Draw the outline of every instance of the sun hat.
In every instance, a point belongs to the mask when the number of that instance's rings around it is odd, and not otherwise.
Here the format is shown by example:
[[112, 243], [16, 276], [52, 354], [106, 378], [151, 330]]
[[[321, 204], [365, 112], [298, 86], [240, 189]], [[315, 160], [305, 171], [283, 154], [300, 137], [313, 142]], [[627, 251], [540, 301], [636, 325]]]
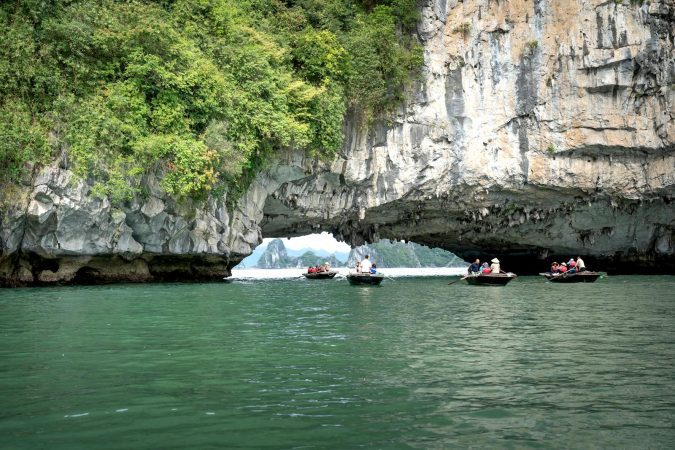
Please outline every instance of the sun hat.
[[566, 266], [567, 266], [567, 264], [563, 262], [561, 265]]
[[499, 263], [499, 260], [496, 258], [495, 258], [490, 261], [493, 263]]

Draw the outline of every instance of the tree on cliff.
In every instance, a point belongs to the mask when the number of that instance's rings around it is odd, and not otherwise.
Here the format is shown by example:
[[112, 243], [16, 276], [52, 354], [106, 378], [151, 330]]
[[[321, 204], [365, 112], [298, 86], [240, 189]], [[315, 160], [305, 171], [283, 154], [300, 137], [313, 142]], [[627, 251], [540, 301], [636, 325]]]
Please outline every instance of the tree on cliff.
[[162, 174], [162, 187], [175, 196], [200, 196], [212, 189], [243, 190], [252, 174], [279, 148], [294, 148], [329, 157], [342, 146], [342, 124], [347, 108], [355, 108], [370, 116], [386, 113], [400, 101], [406, 85], [421, 62], [421, 50], [409, 37], [417, 19], [416, 0], [155, 0], [70, 0], [8, 0], [0, 6], [0, 183], [16, 182], [36, 168], [55, 160], [73, 169], [80, 177], [95, 181], [95, 194], [121, 200], [137, 193], [142, 175], [150, 171]]

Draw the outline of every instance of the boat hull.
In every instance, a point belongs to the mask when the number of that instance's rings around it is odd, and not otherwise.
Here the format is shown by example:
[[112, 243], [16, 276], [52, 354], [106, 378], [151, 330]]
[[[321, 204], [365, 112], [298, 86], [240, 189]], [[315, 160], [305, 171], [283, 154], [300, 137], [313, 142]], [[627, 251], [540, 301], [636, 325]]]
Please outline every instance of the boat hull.
[[478, 275], [468, 276], [465, 279], [469, 285], [501, 286], [504, 286], [517, 277], [515, 274], [508, 273], [510, 274], [482, 274]]
[[355, 285], [379, 285], [384, 278], [384, 274], [373, 274], [375, 275], [367, 274], [348, 274], [346, 277], [350, 284]]
[[548, 281], [558, 283], [590, 283], [594, 282], [599, 278], [601, 274], [597, 272], [586, 271], [577, 273], [569, 274], [568, 273], [562, 274], [558, 274], [554, 275], [549, 273], [545, 273], [539, 274], [545, 277]]
[[304, 276], [308, 279], [316, 280], [317, 279], [331, 279], [336, 276], [337, 272], [335, 271], [329, 271], [329, 272], [307, 273], [303, 273]]

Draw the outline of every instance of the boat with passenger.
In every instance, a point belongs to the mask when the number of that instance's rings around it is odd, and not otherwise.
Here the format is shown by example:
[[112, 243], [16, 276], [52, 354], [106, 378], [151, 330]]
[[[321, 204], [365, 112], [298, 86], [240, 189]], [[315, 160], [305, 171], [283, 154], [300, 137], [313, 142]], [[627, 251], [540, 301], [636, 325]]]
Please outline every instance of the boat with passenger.
[[355, 271], [349, 273], [346, 277], [350, 284], [355, 285], [378, 285], [384, 280], [384, 274], [378, 273], [376, 264], [372, 263], [369, 258], [369, 255], [365, 255], [364, 259], [356, 264]]
[[588, 271], [583, 260], [579, 255], [576, 260], [572, 258], [567, 262], [558, 263], [554, 261], [551, 265], [551, 268], [549, 272], [540, 273], [541, 276], [545, 277], [548, 281], [560, 283], [581, 283], [579, 282], [590, 283], [595, 282], [602, 274], [598, 272]]
[[326, 263], [312, 267], [308, 267], [307, 271], [303, 275], [308, 279], [332, 279], [338, 272], [331, 269], [330, 263], [326, 262]]
[[517, 277], [513, 272], [504, 272], [501, 270], [500, 261], [496, 258], [492, 258], [490, 267], [486, 261], [481, 267], [479, 258], [468, 267], [468, 274], [462, 278], [467, 281], [468, 284], [473, 285], [504, 286]]

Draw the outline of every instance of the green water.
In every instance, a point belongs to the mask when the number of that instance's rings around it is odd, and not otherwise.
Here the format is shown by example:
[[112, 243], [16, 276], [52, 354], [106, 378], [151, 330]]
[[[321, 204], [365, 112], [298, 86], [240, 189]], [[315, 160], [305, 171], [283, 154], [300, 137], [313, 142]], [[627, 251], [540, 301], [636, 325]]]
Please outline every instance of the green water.
[[606, 277], [594, 284], [558, 285], [523, 276], [505, 287], [447, 286], [447, 278], [387, 279], [380, 288], [351, 286], [344, 281], [271, 281], [243, 283], [182, 285], [175, 284], [0, 290], [0, 447], [9, 449], [236, 448], [672, 448], [675, 442], [675, 277]]

